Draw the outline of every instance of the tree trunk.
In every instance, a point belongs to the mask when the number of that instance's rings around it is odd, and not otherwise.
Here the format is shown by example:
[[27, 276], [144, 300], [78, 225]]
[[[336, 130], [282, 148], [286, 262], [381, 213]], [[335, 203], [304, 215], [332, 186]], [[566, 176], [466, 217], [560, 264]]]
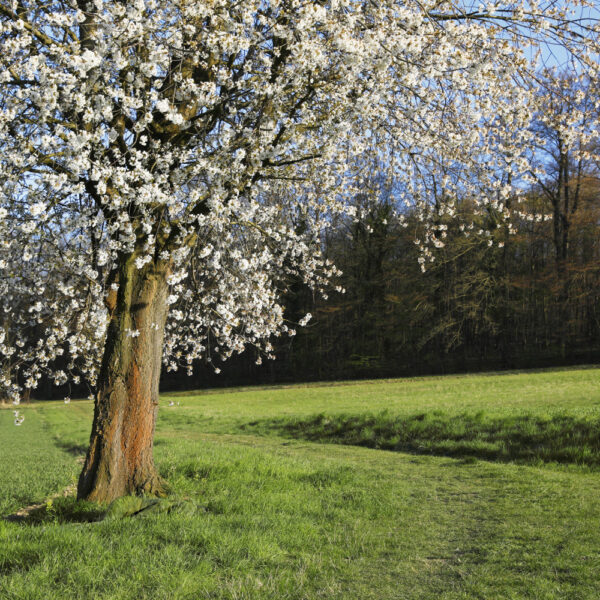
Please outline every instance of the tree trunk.
[[98, 383], [93, 424], [89, 447], [78, 485], [78, 498], [99, 502], [108, 502], [128, 494], [160, 495], [163, 490], [153, 459], [153, 441], [158, 405], [158, 395], [165, 322], [168, 310], [167, 298], [168, 292], [167, 278], [168, 266], [163, 263], [151, 263], [138, 270], [135, 264], [135, 254], [124, 259], [117, 273], [118, 291], [107, 298], [107, 305], [111, 313], [105, 348]]

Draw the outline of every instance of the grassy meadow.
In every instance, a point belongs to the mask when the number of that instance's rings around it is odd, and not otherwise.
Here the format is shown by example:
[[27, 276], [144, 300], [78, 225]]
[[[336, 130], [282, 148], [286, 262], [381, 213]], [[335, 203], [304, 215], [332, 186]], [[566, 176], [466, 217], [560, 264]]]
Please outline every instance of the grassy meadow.
[[[10, 408], [0, 410], [0, 515], [13, 518], [0, 520], [0, 599], [322, 599], [484, 599], [599, 599], [600, 588], [600, 368], [507, 374], [440, 377], [167, 394], [162, 397], [155, 446], [156, 463], [171, 488], [165, 511], [143, 511], [131, 517], [105, 516], [106, 508], [74, 501], [73, 492], [91, 426], [92, 406], [89, 401], [37, 402], [21, 407], [26, 422], [15, 428]], [[37, 504], [25, 517], [16, 511]]]

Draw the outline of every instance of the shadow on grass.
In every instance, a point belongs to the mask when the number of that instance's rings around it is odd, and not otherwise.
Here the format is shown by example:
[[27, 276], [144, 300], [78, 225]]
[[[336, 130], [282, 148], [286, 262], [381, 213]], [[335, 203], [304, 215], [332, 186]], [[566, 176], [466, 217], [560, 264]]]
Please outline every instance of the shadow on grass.
[[55, 437], [54, 443], [57, 447], [66, 452], [74, 456], [85, 456], [88, 448], [86, 445], [65, 442]]
[[590, 467], [595, 470], [600, 468], [600, 419], [579, 419], [569, 416], [555, 416], [547, 419], [531, 416], [496, 418], [486, 417], [484, 413], [451, 415], [437, 411], [404, 417], [395, 416], [389, 413], [350, 415], [318, 415], [303, 419], [277, 419], [254, 422], [241, 426], [246, 432], [275, 433], [284, 437], [327, 443], [334, 443], [413, 453], [447, 456], [472, 460], [476, 459], [531, 464], [555, 463], [572, 464]]
[[190, 517], [200, 512], [206, 512], [206, 509], [188, 498], [175, 498], [171, 499], [133, 496], [125, 496], [117, 499], [107, 506], [102, 506], [98, 504], [77, 499], [73, 496], [57, 496], [50, 498], [43, 503], [29, 505], [10, 515], [5, 516], [3, 520], [32, 526], [48, 524], [57, 525], [72, 523], [89, 523], [107, 520], [115, 520], [140, 516], [144, 517], [176, 513]]
[[12, 514], [4, 517], [6, 521], [30, 525], [80, 523], [88, 523], [101, 520], [107, 510], [96, 504], [78, 500], [73, 496], [71, 497], [60, 497], [50, 499], [43, 503], [27, 506]]

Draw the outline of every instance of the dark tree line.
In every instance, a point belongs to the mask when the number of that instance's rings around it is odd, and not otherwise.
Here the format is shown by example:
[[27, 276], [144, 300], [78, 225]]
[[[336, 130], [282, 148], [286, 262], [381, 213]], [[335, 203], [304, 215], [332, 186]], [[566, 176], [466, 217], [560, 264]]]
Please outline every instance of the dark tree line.
[[594, 173], [581, 173], [578, 206], [569, 216], [568, 248], [556, 245], [555, 210], [550, 196], [537, 186], [514, 208], [508, 224], [490, 213], [480, 214], [476, 206], [466, 200], [457, 205], [467, 225], [463, 230], [454, 218], [441, 219], [440, 226], [445, 231], [444, 246], [434, 250], [435, 260], [421, 273], [419, 248], [414, 243], [420, 224], [409, 212], [403, 225], [394, 218], [390, 202], [373, 201], [361, 221], [340, 223], [324, 242], [328, 256], [344, 271], [339, 281], [347, 293], [332, 293], [327, 300], [312, 297], [302, 285], [291, 286], [287, 299], [288, 319], [297, 320], [310, 311], [314, 319], [293, 338], [276, 341], [278, 359], [256, 367], [251, 352], [227, 363], [218, 377], [203, 369], [190, 380], [181, 375], [164, 377], [165, 387], [187, 387], [394, 376], [484, 370], [541, 367], [599, 362], [600, 356], [600, 182]]
[[[422, 237], [421, 224], [411, 211], [405, 211], [401, 219], [395, 218], [397, 208], [393, 186], [380, 181], [375, 158], [370, 183], [355, 201], [362, 214], [360, 220], [339, 222], [323, 242], [327, 255], [344, 272], [339, 282], [346, 290], [345, 294], [334, 293], [326, 300], [312, 297], [301, 285], [291, 285], [287, 297], [287, 316], [294, 322], [310, 311], [314, 320], [292, 340], [276, 341], [278, 360], [255, 368], [252, 357], [243, 357], [228, 364], [218, 378], [201, 369], [191, 386], [376, 377], [591, 363], [600, 361], [600, 186], [597, 135], [589, 135], [593, 128], [597, 94], [593, 82], [577, 75], [543, 72], [546, 111], [533, 126], [540, 143], [531, 162], [536, 163], [525, 198], [508, 200], [509, 220], [489, 209], [483, 212], [467, 198], [455, 203], [460, 219], [439, 215], [437, 237], [445, 243], [433, 251], [434, 261], [421, 273], [421, 253], [414, 241]], [[190, 385], [182, 379], [166, 377], [165, 385]], [[443, 195], [442, 185], [432, 181], [432, 190]]]

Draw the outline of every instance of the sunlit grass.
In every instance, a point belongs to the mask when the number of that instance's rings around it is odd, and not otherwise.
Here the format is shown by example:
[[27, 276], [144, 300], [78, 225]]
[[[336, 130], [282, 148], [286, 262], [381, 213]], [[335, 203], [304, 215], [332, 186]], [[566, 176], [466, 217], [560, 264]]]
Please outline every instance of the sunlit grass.
[[124, 598], [421, 599], [597, 599], [600, 560], [600, 480], [597, 471], [597, 424], [600, 417], [600, 370], [591, 369], [523, 374], [435, 378], [163, 396], [155, 452], [160, 471], [169, 481], [175, 508], [167, 513], [101, 521], [102, 507], [76, 503], [72, 496], [49, 499], [75, 482], [91, 425], [91, 403], [39, 403], [23, 407], [26, 420], [20, 428], [14, 427], [10, 410], [0, 410], [0, 507], [4, 516], [32, 503], [43, 505], [33, 517], [20, 522], [0, 521], [0, 599]]

